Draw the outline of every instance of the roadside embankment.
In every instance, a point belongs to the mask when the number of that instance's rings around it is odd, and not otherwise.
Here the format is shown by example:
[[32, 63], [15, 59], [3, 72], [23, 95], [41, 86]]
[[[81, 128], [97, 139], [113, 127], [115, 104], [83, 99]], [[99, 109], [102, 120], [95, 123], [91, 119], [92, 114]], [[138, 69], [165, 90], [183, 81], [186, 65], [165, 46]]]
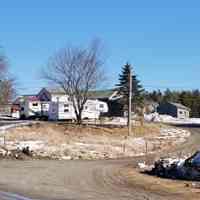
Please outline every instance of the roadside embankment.
[[[0, 153], [2, 158], [7, 157], [21, 158], [25, 157], [17, 155], [22, 152], [26, 154], [25, 158], [29, 157], [37, 159], [40, 158], [59, 159], [64, 160], [73, 160], [82, 159], [86, 160], [105, 159], [113, 159], [125, 157], [131, 157], [148, 154], [171, 148], [181, 143], [185, 142], [190, 135], [190, 132], [185, 130], [164, 125], [156, 124], [146, 124], [143, 126], [133, 126], [133, 135], [127, 137], [127, 127], [106, 127], [87, 125], [89, 126], [80, 126], [43, 122], [41, 123], [31, 124], [4, 129], [3, 135], [0, 139], [1, 148]], [[12, 152], [14, 152], [14, 157], [12, 153]]]

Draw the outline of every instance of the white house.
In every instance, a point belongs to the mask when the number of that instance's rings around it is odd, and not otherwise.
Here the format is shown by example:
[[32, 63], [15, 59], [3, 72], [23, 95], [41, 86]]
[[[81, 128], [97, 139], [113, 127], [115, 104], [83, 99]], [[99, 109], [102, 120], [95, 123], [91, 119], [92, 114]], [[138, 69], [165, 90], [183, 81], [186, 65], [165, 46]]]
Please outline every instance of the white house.
[[48, 116], [49, 120], [71, 120], [75, 119], [75, 113], [72, 105], [70, 104], [72, 103], [66, 102], [51, 102], [50, 105], [49, 110], [49, 114]]
[[66, 94], [64, 90], [60, 88], [43, 88], [38, 94], [37, 96], [40, 101], [44, 101], [49, 102], [47, 101], [54, 102], [68, 102], [69, 100], [69, 96], [67, 95]]

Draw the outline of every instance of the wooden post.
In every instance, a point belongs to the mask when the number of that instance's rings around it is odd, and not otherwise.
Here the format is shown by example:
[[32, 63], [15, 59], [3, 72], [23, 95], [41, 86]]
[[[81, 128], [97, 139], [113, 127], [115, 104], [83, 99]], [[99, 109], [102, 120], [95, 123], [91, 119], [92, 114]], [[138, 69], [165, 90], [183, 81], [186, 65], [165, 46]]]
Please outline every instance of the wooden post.
[[131, 124], [132, 126], [131, 122], [131, 118], [132, 104], [132, 75], [131, 70], [130, 68], [129, 77], [129, 99], [128, 114], [128, 136], [132, 135], [131, 134], [132, 129]]
[[6, 147], [6, 136], [4, 134], [3, 138], [4, 142], [4, 147]]

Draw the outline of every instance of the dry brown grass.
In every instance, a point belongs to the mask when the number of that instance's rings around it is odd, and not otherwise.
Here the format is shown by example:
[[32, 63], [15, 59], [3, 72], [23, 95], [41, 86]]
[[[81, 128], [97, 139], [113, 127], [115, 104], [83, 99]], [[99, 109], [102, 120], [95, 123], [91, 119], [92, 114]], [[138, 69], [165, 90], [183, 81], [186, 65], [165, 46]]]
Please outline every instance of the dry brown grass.
[[[86, 126], [79, 126], [71, 124], [61, 124], [45, 122], [46, 123], [40, 123], [29, 126], [20, 127], [14, 128], [10, 130], [6, 133], [6, 139], [9, 140], [21, 140], [25, 141], [30, 140], [42, 140], [46, 141], [51, 144], [60, 144], [68, 141], [78, 137], [79, 138], [92, 135], [97, 136], [106, 136], [111, 137], [126, 136], [128, 131], [126, 127], [110, 127], [94, 126], [90, 125]], [[160, 133], [160, 128], [163, 126], [156, 124], [146, 124], [143, 126], [138, 126], [140, 125], [133, 126], [132, 133], [133, 136], [140, 137], [146, 137], [150, 136], [157, 135]]]

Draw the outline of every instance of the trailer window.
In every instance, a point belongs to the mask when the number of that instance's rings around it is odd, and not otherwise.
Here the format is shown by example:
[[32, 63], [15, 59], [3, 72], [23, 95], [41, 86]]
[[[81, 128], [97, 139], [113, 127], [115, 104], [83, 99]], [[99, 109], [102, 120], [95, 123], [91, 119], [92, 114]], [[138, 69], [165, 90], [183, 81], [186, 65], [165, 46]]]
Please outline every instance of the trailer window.
[[69, 109], [64, 109], [64, 112], [69, 112]]
[[33, 103], [32, 106], [38, 106], [38, 103]]
[[64, 107], [69, 107], [69, 104], [64, 104]]

